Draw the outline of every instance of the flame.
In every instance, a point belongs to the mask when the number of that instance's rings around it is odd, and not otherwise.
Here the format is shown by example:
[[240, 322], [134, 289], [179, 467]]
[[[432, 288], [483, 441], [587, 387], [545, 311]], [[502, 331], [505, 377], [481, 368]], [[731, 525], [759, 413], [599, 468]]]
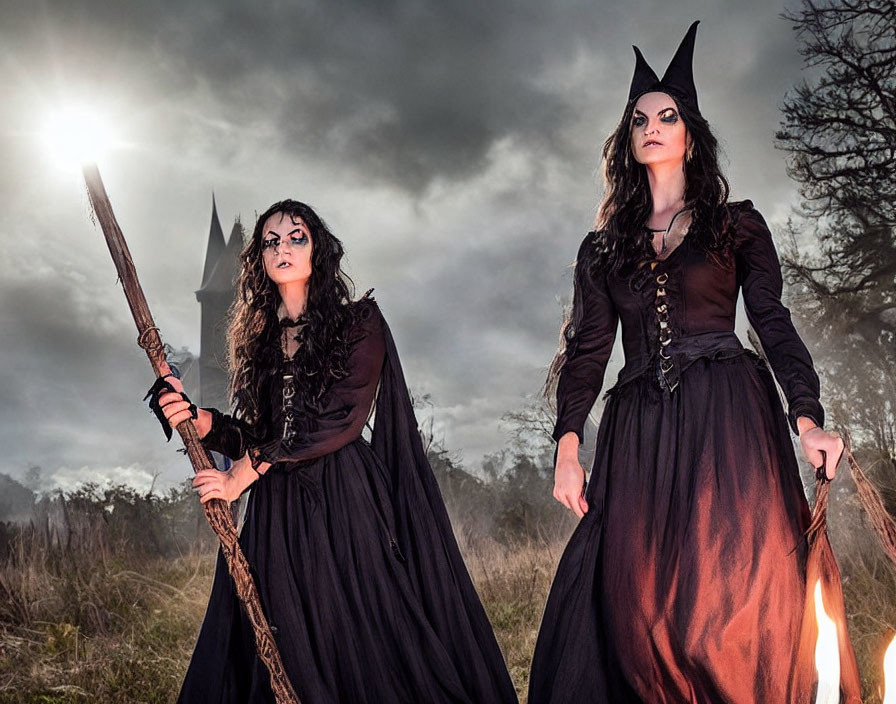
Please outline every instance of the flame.
[[884, 695], [882, 704], [896, 704], [896, 637], [895, 635], [885, 653], [883, 662], [884, 674]]
[[816, 617], [818, 624], [818, 636], [815, 653], [815, 663], [818, 676], [818, 686], [815, 704], [840, 704], [840, 667], [838, 637], [836, 624], [828, 615], [824, 607], [821, 584], [819, 579], [815, 585], [814, 598]]

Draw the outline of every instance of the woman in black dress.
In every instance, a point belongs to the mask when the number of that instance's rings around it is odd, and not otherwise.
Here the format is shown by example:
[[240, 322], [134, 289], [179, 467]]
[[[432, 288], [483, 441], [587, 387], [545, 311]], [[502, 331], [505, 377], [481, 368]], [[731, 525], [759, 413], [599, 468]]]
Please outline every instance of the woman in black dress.
[[[232, 416], [201, 408], [194, 422], [206, 448], [234, 459], [230, 471], [201, 471], [193, 481], [203, 502], [214, 498], [232, 501], [251, 485], [240, 543], [257, 580], [262, 606], [272, 626], [287, 674], [303, 704], [461, 703], [472, 704], [516, 702], [516, 696], [495, 638], [459, 553], [436, 482], [426, 458], [390, 331], [371, 297], [352, 302], [347, 278], [341, 271], [342, 246], [308, 205], [286, 200], [263, 212], [244, 251], [230, 336]], [[223, 558], [219, 556], [208, 609], [180, 695], [179, 702], [273, 702], [267, 671], [255, 654], [251, 628], [240, 607]], [[172, 380], [178, 393], [164, 393], [158, 398], [172, 427], [190, 416], [179, 382]], [[369, 443], [361, 434], [375, 404], [375, 421]]]
[[[694, 22], [661, 80], [636, 50], [637, 64], [624, 117], [603, 150], [607, 187], [596, 232], [588, 233], [577, 254], [572, 315], [564, 331], [565, 345], [551, 368], [557, 395], [555, 497], [582, 518], [561, 559], [544, 614], [531, 669], [529, 704], [679, 702], [765, 704], [809, 701], [804, 669], [815, 665], [797, 657], [806, 592], [806, 540], [809, 512], [787, 426], [799, 435], [805, 458], [832, 478], [844, 445], [838, 436], [823, 430], [818, 376], [781, 300], [782, 278], [770, 231], [750, 202], [727, 203], [728, 186], [717, 164], [717, 144], [698, 108], [691, 67], [696, 26]], [[599, 428], [593, 470], [586, 489], [577, 454], [585, 421], [600, 391], [620, 319], [626, 363], [608, 397]], [[742, 290], [746, 312], [787, 399], [789, 412], [785, 415], [771, 374], [760, 357], [744, 349], [733, 332], [738, 291]]]

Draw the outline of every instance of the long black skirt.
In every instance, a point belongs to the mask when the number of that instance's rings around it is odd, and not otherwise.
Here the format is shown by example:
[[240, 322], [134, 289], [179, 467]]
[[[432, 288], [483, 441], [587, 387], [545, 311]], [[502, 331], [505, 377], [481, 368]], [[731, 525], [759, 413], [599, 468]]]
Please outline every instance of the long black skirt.
[[[286, 671], [303, 704], [464, 703], [516, 702], [516, 696], [495, 638], [467, 575], [443, 555], [446, 549], [436, 528], [415, 530], [413, 538], [397, 539], [390, 474], [367, 442], [359, 440], [311, 463], [282, 468], [277, 464], [254, 485], [239, 541], [257, 580], [262, 606], [273, 628]], [[220, 553], [209, 605], [179, 699], [184, 704], [200, 702], [274, 702], [267, 672], [255, 653], [251, 626], [241, 609], [223, 558]]]
[[661, 391], [655, 381], [645, 376], [611, 390], [599, 428], [595, 463], [585, 495], [590, 509], [575, 530], [560, 561], [543, 617], [530, 677], [529, 704], [614, 703], [765, 703], [799, 701], [810, 693], [791, 691], [796, 662], [805, 595], [806, 532], [810, 515], [787, 424], [770, 372], [753, 354], [726, 360], [698, 359], [682, 373], [680, 386], [671, 394]]

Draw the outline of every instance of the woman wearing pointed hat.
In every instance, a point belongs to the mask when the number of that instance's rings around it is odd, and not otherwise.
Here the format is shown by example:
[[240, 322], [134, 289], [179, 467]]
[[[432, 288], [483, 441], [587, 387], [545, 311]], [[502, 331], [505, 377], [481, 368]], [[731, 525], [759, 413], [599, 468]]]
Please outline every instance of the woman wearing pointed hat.
[[[811, 700], [815, 665], [805, 654], [803, 631], [809, 512], [788, 428], [798, 433], [805, 458], [831, 479], [844, 445], [839, 437], [822, 429], [824, 417], [813, 362], [781, 301], [782, 279], [775, 248], [764, 220], [749, 201], [728, 203], [729, 188], [717, 162], [717, 142], [700, 112], [691, 69], [697, 23], [693, 23], [661, 80], [636, 47], [636, 68], [623, 118], [603, 149], [606, 188], [595, 231], [588, 234], [579, 249], [574, 278], [573, 308], [547, 382], [557, 397], [555, 497], [582, 518], [561, 559], [541, 624], [530, 677], [529, 704], [680, 702], [778, 703]], [[591, 480], [587, 485], [577, 455], [585, 420], [599, 393], [620, 320], [625, 364], [607, 399], [599, 429]], [[743, 348], [734, 332], [738, 292], [789, 405], [786, 417], [765, 361]], [[854, 657], [848, 643], [840, 651], [846, 701], [859, 701]]]

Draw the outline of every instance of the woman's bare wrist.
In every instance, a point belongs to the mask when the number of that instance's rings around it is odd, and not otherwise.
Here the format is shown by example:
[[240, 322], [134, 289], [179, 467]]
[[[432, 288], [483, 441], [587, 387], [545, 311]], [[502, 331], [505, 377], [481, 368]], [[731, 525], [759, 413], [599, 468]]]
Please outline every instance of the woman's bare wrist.
[[211, 412], [200, 407], [197, 411], [197, 417], [193, 422], [200, 439], [205, 437], [211, 430], [212, 422], [212, 416]]
[[563, 435], [558, 442], [558, 448], [557, 455], [558, 459], [578, 459], [578, 454], [579, 442], [577, 434], [571, 431]]
[[260, 478], [260, 476], [255, 469], [249, 462], [242, 461], [235, 464], [233, 468], [236, 474], [236, 479], [241, 492], [245, 492], [250, 486]]
[[797, 418], [797, 428], [800, 436], [807, 431], [818, 427], [814, 420], [808, 417], [801, 416]]

